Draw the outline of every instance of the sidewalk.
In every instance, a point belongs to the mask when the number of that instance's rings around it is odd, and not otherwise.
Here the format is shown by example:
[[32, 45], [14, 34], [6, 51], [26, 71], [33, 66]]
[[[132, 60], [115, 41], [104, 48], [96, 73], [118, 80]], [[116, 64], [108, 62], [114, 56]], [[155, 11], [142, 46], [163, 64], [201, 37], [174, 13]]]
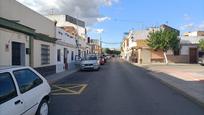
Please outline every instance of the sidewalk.
[[166, 65], [162, 64], [152, 65], [141, 65], [131, 63], [134, 65], [145, 69], [149, 71], [147, 72], [152, 75], [163, 83], [172, 88], [176, 90], [180, 93], [189, 98], [193, 101], [199, 104], [204, 107], [204, 67], [200, 66], [201, 65], [182, 64], [174, 64]]
[[46, 80], [47, 78], [47, 82], [48, 80], [49, 84], [52, 84], [66, 77], [67, 77], [72, 74], [78, 71], [80, 69], [76, 68], [78, 69], [74, 69], [72, 70], [66, 71], [59, 73], [58, 73], [51, 75], [45, 77]]

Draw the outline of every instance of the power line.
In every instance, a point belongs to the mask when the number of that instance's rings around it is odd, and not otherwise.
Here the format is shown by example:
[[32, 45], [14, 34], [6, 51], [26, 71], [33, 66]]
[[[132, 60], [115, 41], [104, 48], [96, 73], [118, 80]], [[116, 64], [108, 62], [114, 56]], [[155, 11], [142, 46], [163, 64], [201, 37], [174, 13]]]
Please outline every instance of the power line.
[[104, 44], [114, 44], [112, 45], [117, 44], [115, 45], [120, 44], [122, 43], [120, 42], [117, 43], [109, 42], [100, 41]]

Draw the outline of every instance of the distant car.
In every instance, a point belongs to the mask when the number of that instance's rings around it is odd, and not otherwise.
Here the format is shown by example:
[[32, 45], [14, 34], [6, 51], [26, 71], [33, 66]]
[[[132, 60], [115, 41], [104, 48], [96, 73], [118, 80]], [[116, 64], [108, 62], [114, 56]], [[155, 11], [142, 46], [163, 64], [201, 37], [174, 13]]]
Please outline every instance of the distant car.
[[46, 79], [41, 76], [38, 72], [29, 67], [0, 67], [0, 115], [48, 115], [48, 104], [50, 100], [50, 96], [49, 95], [51, 91], [51, 89]]
[[106, 59], [111, 59], [111, 57], [112, 56], [108, 55], [107, 54]]
[[98, 57], [99, 56], [92, 54], [94, 55], [88, 55], [83, 59], [82, 60], [80, 66], [80, 70], [99, 70], [100, 68], [100, 61]]

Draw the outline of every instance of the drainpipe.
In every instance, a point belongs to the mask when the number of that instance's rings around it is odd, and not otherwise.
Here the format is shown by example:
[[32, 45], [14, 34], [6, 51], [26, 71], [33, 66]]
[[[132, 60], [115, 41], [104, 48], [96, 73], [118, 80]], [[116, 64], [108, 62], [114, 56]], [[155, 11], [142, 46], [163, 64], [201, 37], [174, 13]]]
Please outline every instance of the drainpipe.
[[33, 39], [34, 36], [29, 36], [29, 50], [30, 48], [29, 57], [29, 66], [34, 67], [33, 60], [34, 62], [33, 49], [33, 41], [34, 37]]

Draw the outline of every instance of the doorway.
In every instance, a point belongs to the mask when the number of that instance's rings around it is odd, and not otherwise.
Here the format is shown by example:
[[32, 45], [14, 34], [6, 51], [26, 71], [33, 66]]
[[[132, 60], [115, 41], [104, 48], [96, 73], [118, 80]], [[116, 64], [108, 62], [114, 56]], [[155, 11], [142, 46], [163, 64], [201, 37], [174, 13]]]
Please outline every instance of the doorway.
[[65, 70], [68, 70], [68, 52], [67, 48], [64, 48], [64, 60]]
[[25, 66], [25, 44], [17, 42], [12, 42], [12, 65], [18, 65]]
[[189, 59], [190, 63], [197, 63], [197, 48], [189, 48], [189, 57], [190, 61]]

